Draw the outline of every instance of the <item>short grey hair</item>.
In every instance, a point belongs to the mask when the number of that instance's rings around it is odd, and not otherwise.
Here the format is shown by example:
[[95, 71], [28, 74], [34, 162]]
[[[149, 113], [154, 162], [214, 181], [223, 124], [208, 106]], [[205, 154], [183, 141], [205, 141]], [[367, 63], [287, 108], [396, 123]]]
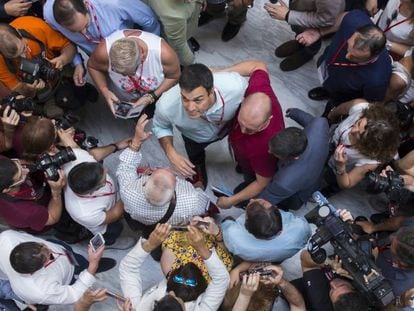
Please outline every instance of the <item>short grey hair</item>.
[[175, 184], [171, 182], [171, 178], [164, 174], [152, 174], [148, 179], [145, 184], [144, 191], [144, 195], [147, 201], [152, 205], [157, 207], [161, 207], [166, 205], [172, 198], [174, 193], [175, 188]]
[[109, 56], [111, 64], [112, 70], [113, 70], [121, 74], [123, 74], [131, 72], [131, 68], [136, 68], [140, 64], [142, 56], [140, 48], [138, 44], [134, 38], [123, 38], [115, 41], [112, 45], [109, 52]]

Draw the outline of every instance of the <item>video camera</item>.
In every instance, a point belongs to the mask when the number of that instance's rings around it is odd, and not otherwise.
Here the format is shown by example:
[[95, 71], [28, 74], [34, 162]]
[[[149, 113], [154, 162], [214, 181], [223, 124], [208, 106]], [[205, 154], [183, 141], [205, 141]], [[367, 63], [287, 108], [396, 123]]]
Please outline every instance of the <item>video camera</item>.
[[335, 253], [342, 261], [343, 268], [352, 276], [354, 285], [356, 289], [365, 294], [371, 303], [379, 307], [385, 306], [393, 301], [394, 295], [391, 287], [380, 272], [379, 268], [375, 264], [371, 255], [362, 250], [361, 243], [353, 237], [351, 227], [339, 218], [339, 213], [327, 200], [319, 191], [313, 193], [313, 199], [317, 202], [318, 206], [304, 217], [309, 221], [316, 224], [318, 228], [316, 232], [310, 239], [308, 246], [308, 250], [312, 258], [316, 263], [320, 264], [324, 262], [326, 258], [326, 251], [321, 247], [327, 243], [330, 242], [334, 249]]
[[407, 103], [403, 103], [399, 101], [390, 101], [385, 104], [385, 106], [393, 112], [397, 117], [399, 123], [400, 133], [400, 137], [402, 141], [406, 140], [410, 135], [410, 129], [414, 115], [414, 109]]
[[49, 61], [42, 57], [36, 57], [31, 59], [22, 58], [20, 63], [19, 68], [22, 73], [23, 82], [31, 84], [36, 80], [41, 79], [46, 82], [52, 83], [53, 84], [57, 82], [60, 78], [61, 74], [59, 70], [55, 69]]
[[55, 181], [59, 180], [59, 175], [58, 171], [61, 166], [71, 161], [76, 160], [76, 156], [73, 151], [71, 147], [67, 147], [52, 156], [46, 153], [42, 155], [39, 161], [35, 165], [35, 171], [44, 171], [46, 175], [47, 179]]
[[18, 99], [15, 95], [10, 95], [3, 98], [1, 104], [0, 111], [0, 115], [2, 116], [4, 111], [8, 105], [11, 108], [9, 112], [9, 116], [12, 108], [13, 109], [19, 113], [25, 111], [32, 112], [34, 116], [35, 115], [42, 115], [44, 114], [44, 110], [42, 106], [36, 103], [33, 99], [29, 97], [23, 98]]

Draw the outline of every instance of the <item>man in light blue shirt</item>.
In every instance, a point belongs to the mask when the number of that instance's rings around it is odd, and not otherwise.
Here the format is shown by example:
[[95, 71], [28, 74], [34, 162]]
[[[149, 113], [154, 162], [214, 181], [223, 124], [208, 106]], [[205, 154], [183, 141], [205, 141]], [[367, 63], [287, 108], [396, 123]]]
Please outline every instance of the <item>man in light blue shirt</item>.
[[[158, 35], [160, 34], [160, 25], [153, 11], [145, 4], [139, 0], [47, 0], [43, 8], [44, 19], [47, 23], [81, 48], [86, 54], [90, 55], [98, 45], [100, 41], [114, 32], [121, 29], [133, 29], [135, 24], [143, 30]], [[82, 62], [79, 54], [73, 61], [75, 66]]]
[[288, 212], [281, 211], [270, 203], [262, 199], [255, 199], [250, 201], [246, 209], [246, 213], [241, 215], [235, 220], [227, 219], [222, 223], [223, 237], [225, 245], [230, 252], [240, 257], [245, 261], [253, 261], [280, 262], [293, 256], [305, 246], [311, 234], [310, 226], [303, 217], [298, 217]]
[[[222, 138], [226, 135], [229, 122], [234, 118], [242, 100], [247, 86], [247, 80], [235, 72], [228, 72], [212, 73], [204, 64], [193, 64], [184, 68], [179, 80], [179, 85], [175, 86], [163, 94], [157, 103], [153, 123], [153, 132], [157, 137], [169, 160], [175, 169], [184, 176], [190, 178], [194, 175], [193, 182], [200, 181], [205, 187], [207, 183], [207, 175], [205, 169], [205, 149], [209, 144]], [[173, 146], [173, 125], [177, 128], [182, 134], [189, 159], [178, 153]]]

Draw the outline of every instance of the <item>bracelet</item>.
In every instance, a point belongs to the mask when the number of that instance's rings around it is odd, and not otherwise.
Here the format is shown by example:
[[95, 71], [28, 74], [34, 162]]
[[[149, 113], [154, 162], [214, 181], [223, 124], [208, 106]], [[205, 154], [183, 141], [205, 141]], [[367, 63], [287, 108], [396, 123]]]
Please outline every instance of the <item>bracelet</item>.
[[136, 152], [138, 152], [140, 148], [140, 145], [135, 145], [131, 140], [128, 145], [128, 147], [132, 150]]
[[107, 146], [111, 146], [115, 147], [114, 151], [111, 153], [115, 153], [120, 150], [116, 144], [114, 143], [110, 144]]
[[147, 94], [152, 97], [152, 103], [156, 102], [159, 98], [155, 93], [156, 92], [152, 91]]

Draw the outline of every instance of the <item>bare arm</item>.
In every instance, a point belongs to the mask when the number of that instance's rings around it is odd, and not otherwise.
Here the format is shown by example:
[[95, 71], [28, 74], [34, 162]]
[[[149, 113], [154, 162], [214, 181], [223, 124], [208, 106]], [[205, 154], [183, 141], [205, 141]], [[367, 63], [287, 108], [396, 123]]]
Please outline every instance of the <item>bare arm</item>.
[[278, 286], [282, 292], [284, 296], [288, 302], [290, 306], [290, 310], [293, 311], [305, 311], [306, 309], [304, 300], [300, 292], [289, 282], [283, 279], [282, 279]]
[[262, 192], [262, 191], [271, 180], [271, 177], [264, 177], [256, 174], [256, 180], [252, 182], [245, 188], [241, 191], [228, 198], [224, 197], [219, 198], [217, 202], [217, 206], [221, 208], [229, 208], [232, 206], [244, 201], [255, 197]]
[[166, 136], [159, 139], [160, 144], [170, 162], [179, 173], [186, 177], [191, 177], [197, 173], [193, 170], [194, 166], [189, 159], [179, 154], [175, 149], [173, 145], [173, 136]]
[[343, 167], [339, 167], [337, 164], [337, 171], [343, 171], [343, 175], [337, 175], [336, 178], [339, 186], [344, 189], [352, 188], [353, 187], [357, 184], [364, 178], [366, 173], [371, 170], [375, 170], [378, 166], [377, 164], [366, 164], [366, 165], [355, 167], [349, 172], [346, 172], [345, 168]]
[[249, 76], [256, 70], [260, 69], [266, 71], [264, 72], [268, 72], [265, 63], [261, 61], [251, 60], [247, 61], [244, 61], [225, 68], [215, 69], [211, 70], [214, 72], [238, 72], [240, 75], [245, 76]]
[[402, 226], [404, 222], [408, 217], [404, 216], [393, 216], [395, 217], [388, 218], [383, 221], [383, 222], [376, 224], [373, 223], [369, 221], [361, 221], [356, 223], [361, 226], [364, 231], [369, 234], [371, 234], [375, 232], [384, 231], [396, 231]]
[[106, 217], [103, 223], [104, 224], [108, 224], [112, 223], [116, 221], [122, 217], [124, 212], [124, 205], [122, 201], [120, 199], [110, 210], [106, 212]]
[[398, 55], [402, 57], [404, 57], [404, 55], [407, 51], [411, 49], [411, 46], [399, 43], [393, 42], [389, 40], [387, 40], [387, 43], [392, 45], [389, 51]]
[[338, 118], [339, 117], [348, 115], [351, 108], [356, 105], [367, 101], [364, 99], [355, 99], [350, 101], [345, 102], [334, 108], [329, 112], [328, 117], [329, 120], [334, 120]]
[[49, 216], [45, 226], [49, 226], [57, 223], [60, 219], [63, 207], [61, 193], [63, 188], [65, 184], [65, 176], [62, 170], [59, 170], [59, 180], [55, 181], [48, 180], [51, 190], [51, 198], [48, 205], [48, 210]]
[[54, 58], [49, 61], [56, 66], [54, 67], [61, 70], [63, 67], [71, 62], [76, 54], [77, 50], [74, 44], [70, 43], [61, 50], [61, 54], [57, 57]]

